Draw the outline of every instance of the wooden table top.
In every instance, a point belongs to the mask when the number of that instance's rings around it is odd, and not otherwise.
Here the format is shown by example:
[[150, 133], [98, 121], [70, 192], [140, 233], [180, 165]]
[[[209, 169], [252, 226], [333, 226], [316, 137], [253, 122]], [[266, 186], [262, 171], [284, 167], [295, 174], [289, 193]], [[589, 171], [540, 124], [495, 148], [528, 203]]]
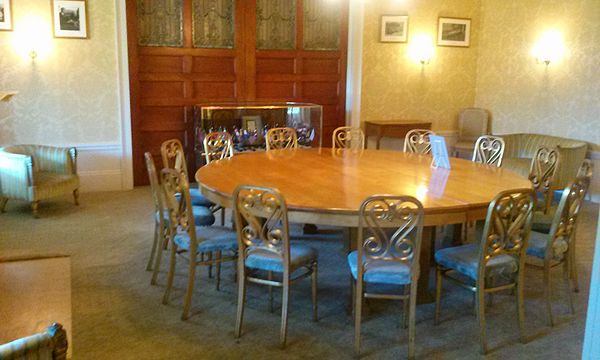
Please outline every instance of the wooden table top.
[[316, 149], [281, 150], [263, 152], [236, 154], [233, 158], [214, 162], [199, 169], [196, 174], [196, 179], [203, 193], [221, 205], [231, 208], [231, 197], [234, 190], [240, 183], [277, 188], [285, 197], [290, 211], [345, 215], [356, 214], [360, 205], [365, 198], [374, 194], [412, 195], [423, 203], [426, 215], [473, 211], [485, 212], [489, 203], [498, 192], [509, 189], [530, 188], [530, 183], [527, 179], [508, 170], [474, 163], [463, 159], [450, 158], [452, 170], [430, 168], [431, 157], [394, 151], [376, 150], [365, 150], [361, 152], [346, 150], [334, 152], [329, 148]]

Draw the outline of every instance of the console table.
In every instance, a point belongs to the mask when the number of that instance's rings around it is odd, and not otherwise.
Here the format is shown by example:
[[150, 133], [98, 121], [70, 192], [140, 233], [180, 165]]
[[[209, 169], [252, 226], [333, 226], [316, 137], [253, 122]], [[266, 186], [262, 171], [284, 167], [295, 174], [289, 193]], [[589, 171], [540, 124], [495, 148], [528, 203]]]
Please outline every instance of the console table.
[[398, 121], [365, 121], [365, 132], [366, 136], [365, 143], [365, 148], [367, 148], [369, 136], [376, 136], [376, 149], [380, 149], [380, 142], [382, 137], [391, 137], [404, 139], [408, 132], [413, 129], [431, 129], [431, 122], [417, 121], [404, 121], [400, 120]]

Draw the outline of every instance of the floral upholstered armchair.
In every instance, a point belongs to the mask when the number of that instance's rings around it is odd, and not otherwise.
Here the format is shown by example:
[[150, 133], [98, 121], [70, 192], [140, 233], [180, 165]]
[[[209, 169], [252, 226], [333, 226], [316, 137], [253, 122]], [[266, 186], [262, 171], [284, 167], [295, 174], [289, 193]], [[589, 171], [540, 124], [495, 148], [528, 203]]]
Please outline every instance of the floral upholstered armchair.
[[6, 204], [9, 199], [25, 200], [31, 203], [33, 214], [36, 218], [39, 201], [69, 193], [73, 193], [75, 204], [78, 205], [79, 176], [77, 174], [77, 153], [75, 148], [66, 148], [36, 145], [14, 145], [0, 148], [0, 212], [3, 212]]
[[45, 332], [22, 338], [0, 346], [0, 359], [5, 360], [65, 360], [67, 357], [68, 342], [66, 332], [60, 324], [54, 322]]

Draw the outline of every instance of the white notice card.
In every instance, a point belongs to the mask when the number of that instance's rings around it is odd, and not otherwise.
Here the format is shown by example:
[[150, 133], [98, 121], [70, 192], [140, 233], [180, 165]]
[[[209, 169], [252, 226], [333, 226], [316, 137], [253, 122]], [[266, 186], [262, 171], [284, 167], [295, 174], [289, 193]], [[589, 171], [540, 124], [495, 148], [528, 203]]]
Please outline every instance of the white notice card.
[[443, 136], [430, 135], [429, 137], [431, 145], [431, 149], [433, 157], [432, 167], [439, 168], [451, 169], [445, 139]]

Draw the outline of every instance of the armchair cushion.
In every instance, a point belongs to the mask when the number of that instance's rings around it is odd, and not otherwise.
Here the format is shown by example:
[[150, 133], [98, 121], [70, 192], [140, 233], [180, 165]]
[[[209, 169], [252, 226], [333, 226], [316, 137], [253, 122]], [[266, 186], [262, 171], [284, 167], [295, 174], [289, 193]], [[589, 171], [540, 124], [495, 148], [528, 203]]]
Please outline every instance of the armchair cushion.
[[[394, 261], [378, 260], [371, 260], [368, 267], [364, 270], [363, 277], [364, 281], [368, 283], [400, 285], [406, 285], [411, 283], [411, 273], [410, 268], [406, 263]], [[352, 275], [355, 279], [357, 278], [358, 256], [358, 251], [352, 251], [348, 256], [348, 262]], [[363, 256], [363, 265], [367, 259], [367, 258]]]

